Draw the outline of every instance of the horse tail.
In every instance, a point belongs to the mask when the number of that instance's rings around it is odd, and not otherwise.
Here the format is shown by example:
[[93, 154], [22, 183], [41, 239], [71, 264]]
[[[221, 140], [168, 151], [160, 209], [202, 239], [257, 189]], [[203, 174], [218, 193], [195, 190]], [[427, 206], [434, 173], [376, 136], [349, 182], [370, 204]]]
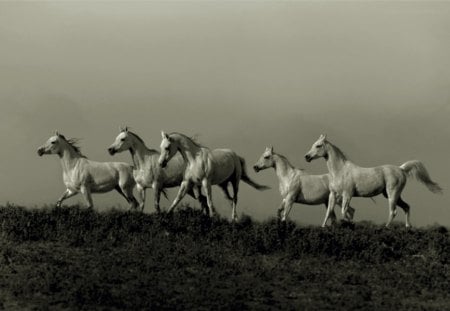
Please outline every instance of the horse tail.
[[430, 176], [428, 172], [422, 162], [415, 160], [411, 160], [413, 161], [408, 161], [401, 165], [400, 167], [408, 176], [412, 176], [424, 184], [431, 192], [436, 193], [442, 193], [442, 189], [436, 182], [432, 181]]
[[248, 175], [246, 168], [245, 159], [239, 156], [238, 157], [241, 165], [242, 171], [241, 179], [248, 184], [256, 189], [261, 191], [264, 190], [270, 189], [270, 187], [263, 185], [261, 185], [252, 180]]

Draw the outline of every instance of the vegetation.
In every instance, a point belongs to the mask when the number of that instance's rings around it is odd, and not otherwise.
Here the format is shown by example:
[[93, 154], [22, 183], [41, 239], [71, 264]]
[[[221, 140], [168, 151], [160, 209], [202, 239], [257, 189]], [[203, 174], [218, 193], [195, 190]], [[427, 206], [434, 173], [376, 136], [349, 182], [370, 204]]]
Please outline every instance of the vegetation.
[[348, 310], [354, 309], [381, 310], [450, 310], [450, 237], [446, 227], [437, 227], [406, 229], [400, 224], [388, 229], [367, 222], [352, 224], [347, 222], [331, 228], [301, 227], [290, 221], [284, 225], [273, 219], [260, 223], [244, 215], [235, 225], [221, 218], [209, 219], [196, 210], [186, 207], [170, 215], [143, 214], [134, 212], [113, 211], [101, 213], [77, 207], [30, 209], [9, 205], [0, 208], [1, 225], [0, 238], [0, 309], [75, 309], [96, 310], [189, 309], [204, 310], [208, 309], [235, 310], [257, 309]]

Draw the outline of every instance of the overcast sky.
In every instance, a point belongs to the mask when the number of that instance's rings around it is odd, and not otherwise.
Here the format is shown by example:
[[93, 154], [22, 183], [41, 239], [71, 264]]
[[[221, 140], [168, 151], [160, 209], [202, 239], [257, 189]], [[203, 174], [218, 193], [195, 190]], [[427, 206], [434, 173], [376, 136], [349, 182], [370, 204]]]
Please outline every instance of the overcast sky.
[[[449, 190], [450, 186], [450, 3], [426, 2], [374, 2], [366, 3], [308, 2], [256, 2], [77, 2], [0, 2], [0, 203], [8, 201], [29, 206], [55, 202], [64, 190], [59, 160], [54, 156], [38, 157], [35, 150], [57, 129], [66, 136], [82, 138], [80, 145], [89, 158], [100, 161], [130, 161], [129, 153], [110, 157], [106, 150], [118, 133], [119, 126], [128, 125], [143, 138], [149, 147], [159, 148], [161, 130], [197, 134], [203, 144], [212, 148], [229, 147], [246, 158], [249, 170], [267, 146], [271, 145], [295, 165], [316, 174], [328, 171], [323, 160], [307, 164], [303, 156], [320, 134], [324, 133], [356, 163], [362, 166], [374, 166], [388, 163], [399, 165], [410, 159], [422, 159], [432, 176], [444, 189], [444, 196], [434, 195], [415, 180], [408, 181], [403, 197], [412, 207], [412, 225], [450, 224]], [[258, 173], [250, 172], [252, 178], [273, 188], [262, 193], [242, 184], [238, 210], [261, 219], [274, 215], [280, 200], [277, 179], [272, 169]], [[357, 220], [386, 221], [388, 212], [386, 199], [378, 197], [375, 204], [367, 199], [353, 199]], [[325, 208], [295, 205], [290, 218], [302, 223], [321, 224]], [[94, 203], [100, 208], [114, 204], [126, 205], [116, 193], [94, 195]], [[229, 217], [231, 212], [219, 189], [213, 188], [219, 212]], [[153, 211], [152, 190], [148, 190], [147, 211]], [[80, 201], [81, 196], [69, 199], [68, 204]], [[405, 215], [400, 211], [397, 219], [403, 221]], [[167, 207], [169, 202], [162, 198], [162, 206]]]

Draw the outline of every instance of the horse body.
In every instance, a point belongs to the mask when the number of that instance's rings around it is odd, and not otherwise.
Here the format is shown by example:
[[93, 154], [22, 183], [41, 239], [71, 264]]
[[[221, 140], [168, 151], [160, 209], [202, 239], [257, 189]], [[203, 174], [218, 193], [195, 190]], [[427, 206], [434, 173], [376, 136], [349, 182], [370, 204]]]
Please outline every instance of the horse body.
[[108, 192], [115, 189], [117, 185], [117, 180], [125, 178], [120, 175], [132, 175], [132, 170], [131, 166], [125, 163], [105, 163], [93, 161], [83, 158], [78, 158], [75, 165], [72, 169], [67, 167], [68, 168], [63, 169], [63, 181], [67, 188], [76, 191], [80, 191], [82, 185], [90, 185], [91, 192], [100, 193]]
[[424, 165], [419, 161], [415, 160], [406, 162], [400, 166], [386, 165], [370, 168], [361, 167], [348, 160], [341, 150], [326, 140], [326, 136], [321, 135], [319, 139], [314, 143], [311, 149], [305, 156], [308, 162], [321, 157], [325, 158], [331, 178], [330, 183], [330, 193], [327, 213], [323, 225], [324, 227], [327, 220], [334, 208], [336, 200], [342, 200], [342, 214], [346, 212], [352, 197], [372, 197], [381, 194], [388, 198], [390, 211], [388, 221], [386, 226], [389, 226], [396, 214], [396, 207], [397, 205], [405, 211], [405, 226], [410, 227], [410, 207], [401, 197], [401, 193], [405, 187], [408, 175], [413, 175], [420, 181], [427, 186], [429, 190], [435, 193], [443, 192], [438, 184], [432, 181]]
[[[273, 167], [279, 180], [279, 191], [283, 199], [278, 211], [279, 216], [283, 213], [282, 221], [285, 221], [292, 207], [293, 203], [298, 203], [308, 205], [318, 205], [323, 204], [327, 207], [329, 192], [329, 174], [315, 175], [310, 175], [303, 170], [296, 168], [290, 164], [286, 157], [274, 152], [272, 147], [266, 149], [258, 161], [254, 166], [255, 171], [258, 172], [261, 170]], [[354, 211], [353, 208], [349, 207], [348, 217], [352, 219]], [[337, 219], [333, 211], [331, 217], [333, 222]]]
[[[214, 150], [210, 152], [202, 154], [202, 156], [195, 158], [192, 162], [188, 162], [184, 174], [184, 179], [189, 180], [191, 184], [200, 187], [202, 186], [202, 181], [206, 179], [212, 185], [218, 185], [223, 183], [227, 183], [230, 179], [231, 175], [235, 172], [236, 168], [235, 162], [233, 158], [233, 152], [227, 152], [224, 150]], [[167, 163], [170, 164], [171, 161]], [[219, 167], [222, 169], [217, 169]]]
[[60, 158], [63, 171], [63, 181], [67, 189], [57, 201], [57, 206], [60, 206], [64, 200], [80, 192], [82, 193], [88, 207], [92, 209], [93, 205], [91, 193], [102, 193], [116, 190], [125, 198], [132, 208], [135, 208], [137, 203], [133, 195], [133, 189], [135, 185], [132, 173], [132, 168], [129, 164], [118, 162], [98, 162], [89, 160], [83, 156], [72, 140], [68, 140], [62, 135], [58, 133], [54, 136], [50, 137], [46, 143], [38, 149], [38, 154], [41, 156], [45, 154], [57, 154]]
[[[157, 150], [147, 148], [142, 139], [136, 134], [124, 127], [119, 134], [112, 145], [107, 149], [111, 155], [122, 151], [129, 150], [135, 167], [133, 171], [133, 175], [137, 185], [138, 193], [140, 197], [140, 207], [143, 211], [145, 204], [145, 190], [150, 187], [155, 191], [154, 204], [155, 208], [159, 213], [160, 209], [160, 194], [166, 188], [179, 187], [183, 179], [186, 168], [186, 164], [180, 154], [175, 155], [173, 159], [165, 168], [161, 168], [158, 162], [160, 154]], [[199, 194], [198, 199], [203, 209], [205, 209], [206, 203], [206, 199], [203, 195]], [[193, 197], [195, 196], [192, 190], [188, 193]]]
[[[198, 171], [197, 178], [197, 184], [204, 178], [208, 178], [213, 185], [221, 184], [224, 182], [228, 181], [233, 173], [241, 175], [239, 158], [235, 152], [229, 149], [215, 149], [210, 152], [206, 152], [208, 160], [204, 162], [206, 166], [204, 171]], [[194, 170], [196, 169], [192, 167]]]
[[304, 172], [300, 170], [300, 173], [297, 178], [300, 182], [298, 186], [301, 190], [297, 196], [296, 202], [303, 204], [314, 205], [326, 203], [328, 199], [329, 189], [328, 185], [329, 179], [327, 174], [317, 175], [309, 175]]
[[[161, 154], [159, 160], [160, 167], [165, 167], [175, 155], [179, 152], [187, 164], [183, 179], [177, 196], [170, 207], [169, 212], [173, 210], [189, 190], [194, 186], [201, 187], [206, 195], [210, 215], [215, 213], [212, 201], [211, 185], [219, 185], [232, 205], [232, 220], [236, 220], [237, 216], [236, 212], [237, 196], [239, 187], [239, 183], [241, 179], [253, 187], [260, 190], [268, 188], [258, 184], [249, 178], [245, 169], [245, 161], [233, 151], [229, 149], [219, 149], [211, 150], [198, 144], [188, 137], [182, 134], [178, 133], [167, 134], [162, 131]], [[229, 194], [228, 187], [231, 183], [233, 190], [233, 197]]]

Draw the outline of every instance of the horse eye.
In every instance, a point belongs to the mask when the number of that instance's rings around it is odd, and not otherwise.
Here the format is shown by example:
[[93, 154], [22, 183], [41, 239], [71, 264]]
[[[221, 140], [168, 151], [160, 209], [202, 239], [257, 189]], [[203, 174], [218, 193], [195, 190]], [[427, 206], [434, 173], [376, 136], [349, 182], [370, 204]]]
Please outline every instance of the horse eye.
[[271, 157], [267, 155], [268, 156], [264, 156], [264, 159], [269, 159]]
[[57, 142], [53, 141], [52, 140], [51, 144], [55, 144]]
[[122, 142], [125, 141], [125, 138], [122, 138], [121, 140]]
[[316, 148], [321, 148], [323, 146], [321, 145], [317, 145]]

